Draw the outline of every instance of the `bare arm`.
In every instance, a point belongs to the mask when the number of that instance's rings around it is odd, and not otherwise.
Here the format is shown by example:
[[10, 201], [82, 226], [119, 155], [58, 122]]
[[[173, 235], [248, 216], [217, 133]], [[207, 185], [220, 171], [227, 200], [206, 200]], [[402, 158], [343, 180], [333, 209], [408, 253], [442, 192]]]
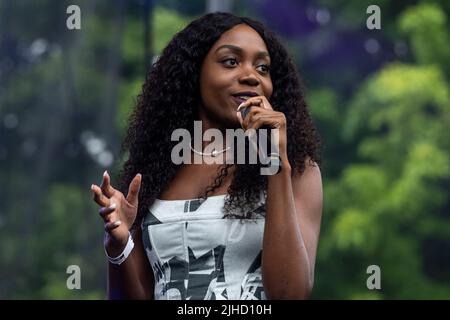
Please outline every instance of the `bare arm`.
[[92, 185], [91, 189], [94, 195], [94, 201], [101, 206], [99, 213], [104, 221], [105, 234], [104, 241], [105, 250], [110, 257], [116, 257], [121, 254], [125, 247], [130, 233], [134, 241], [134, 248], [124, 262], [119, 265], [108, 262], [108, 283], [107, 294], [109, 299], [149, 299], [153, 298], [153, 289], [154, 285], [153, 274], [145, 253], [142, 241], [141, 229], [131, 229], [136, 218], [138, 205], [138, 196], [142, 179], [140, 174], [136, 175], [130, 184], [128, 193], [126, 198], [122, 193], [111, 186], [109, 174], [105, 170], [101, 186]]
[[263, 241], [262, 262], [262, 272], [264, 288], [266, 295], [269, 299], [305, 299], [309, 297], [312, 290], [314, 279], [314, 268], [322, 211], [322, 185], [319, 167], [315, 164], [306, 159], [306, 169], [301, 175], [296, 172], [291, 178], [291, 167], [287, 155], [286, 117], [282, 112], [274, 111], [266, 96], [258, 96], [249, 98], [239, 106], [238, 110], [242, 108], [251, 108], [243, 120], [239, 110], [236, 115], [244, 130], [261, 128], [264, 124], [272, 129], [272, 143], [277, 145], [282, 164], [282, 169], [280, 173], [268, 177], [268, 181], [266, 205], [266, 217]]
[[[152, 270], [147, 258], [145, 252], [142, 242], [141, 230], [139, 229], [132, 233], [135, 245], [133, 250], [125, 261], [125, 262], [120, 265], [115, 265], [108, 262], [107, 297], [112, 300], [123, 299], [153, 299], [154, 283], [154, 279]], [[123, 250], [116, 250], [115, 253], [110, 253], [111, 256], [117, 256]]]
[[308, 164], [302, 175], [296, 174], [291, 178], [291, 169], [288, 162], [284, 161], [282, 170], [279, 174], [269, 177], [268, 188], [266, 222], [263, 243], [262, 270], [265, 290], [269, 299], [307, 299], [310, 295], [314, 281], [314, 269], [322, 211], [322, 187], [320, 169], [316, 164]]

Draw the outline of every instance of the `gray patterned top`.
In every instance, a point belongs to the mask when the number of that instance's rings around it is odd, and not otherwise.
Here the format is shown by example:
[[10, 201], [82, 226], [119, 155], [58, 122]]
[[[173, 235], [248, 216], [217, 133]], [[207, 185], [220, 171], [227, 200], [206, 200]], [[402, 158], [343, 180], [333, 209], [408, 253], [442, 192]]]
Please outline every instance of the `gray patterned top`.
[[255, 219], [242, 219], [224, 218], [222, 211], [226, 195], [213, 196], [209, 197], [202, 203], [197, 199], [189, 200], [156, 200], [150, 208], [148, 213], [142, 224], [142, 230], [144, 246], [155, 276], [155, 286], [154, 293], [155, 299], [177, 300], [182, 299], [191, 300], [207, 299], [258, 300], [266, 298], [263, 289], [261, 270], [261, 261], [262, 243], [265, 217], [263, 193], [261, 199], [254, 210], [257, 214]]

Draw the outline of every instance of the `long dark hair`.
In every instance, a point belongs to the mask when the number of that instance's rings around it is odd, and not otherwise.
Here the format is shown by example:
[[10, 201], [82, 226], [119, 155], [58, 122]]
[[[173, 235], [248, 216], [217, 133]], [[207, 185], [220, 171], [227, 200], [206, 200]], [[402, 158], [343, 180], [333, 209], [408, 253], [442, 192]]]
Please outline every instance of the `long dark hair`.
[[[302, 173], [305, 168], [306, 158], [318, 163], [318, 151], [319, 141], [305, 101], [299, 75], [286, 50], [276, 36], [262, 24], [249, 18], [236, 16], [228, 13], [212, 13], [203, 16], [190, 23], [187, 27], [175, 35], [148, 73], [135, 109], [130, 118], [130, 124], [122, 146], [122, 152], [128, 152], [128, 158], [120, 173], [119, 189], [123, 192], [127, 192], [128, 186], [135, 175], [140, 172], [143, 178], [139, 199], [138, 224], [146, 214], [149, 207], [166, 187], [179, 167], [171, 162], [171, 150], [175, 143], [171, 141], [171, 134], [175, 129], [186, 128], [193, 134], [193, 124], [197, 116], [197, 107], [200, 102], [199, 80], [202, 63], [209, 50], [224, 32], [239, 24], [246, 24], [256, 30], [265, 42], [270, 54], [272, 67], [270, 72], [273, 85], [273, 93], [270, 99], [273, 108], [284, 113], [287, 120], [287, 153], [292, 169]], [[257, 165], [237, 165], [234, 177], [225, 202], [224, 210], [227, 215], [248, 218], [248, 211], [265, 191], [267, 186], [267, 177], [261, 174]], [[222, 166], [213, 184], [205, 190], [204, 198], [220, 186], [231, 165]]]

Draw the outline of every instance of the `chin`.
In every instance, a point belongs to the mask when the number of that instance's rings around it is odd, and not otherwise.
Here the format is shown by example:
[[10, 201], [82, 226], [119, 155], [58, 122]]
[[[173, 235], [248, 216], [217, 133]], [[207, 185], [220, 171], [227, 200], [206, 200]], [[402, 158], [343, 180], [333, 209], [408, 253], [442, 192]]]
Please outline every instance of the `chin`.
[[231, 129], [242, 129], [240, 122], [237, 120], [232, 120], [229, 127]]
[[236, 117], [235, 114], [228, 114], [228, 115], [221, 118], [220, 122], [220, 126], [224, 129], [234, 129], [241, 128], [239, 121]]
[[235, 129], [237, 128], [241, 128], [241, 126], [236, 114], [236, 109], [232, 109], [234, 110], [231, 110], [227, 116], [228, 117], [224, 117], [225, 122], [226, 121], [228, 129], [229, 128]]

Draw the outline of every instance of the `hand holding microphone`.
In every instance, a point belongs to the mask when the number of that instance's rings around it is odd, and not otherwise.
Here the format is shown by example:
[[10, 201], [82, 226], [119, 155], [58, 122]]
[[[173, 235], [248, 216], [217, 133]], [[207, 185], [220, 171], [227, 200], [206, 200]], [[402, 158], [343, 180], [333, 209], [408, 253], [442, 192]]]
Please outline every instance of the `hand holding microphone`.
[[[287, 159], [286, 146], [286, 120], [285, 116], [282, 112], [274, 111], [267, 99], [263, 96], [257, 96], [249, 98], [238, 107], [237, 116], [243, 129], [246, 130], [253, 129], [257, 130], [257, 142], [259, 154], [262, 158], [263, 167], [276, 168], [275, 172], [268, 174], [277, 174], [281, 169], [281, 157]], [[261, 145], [266, 147], [261, 149]], [[267, 129], [265, 130], [258, 130], [260, 129]], [[264, 139], [266, 143], [262, 142]]]

